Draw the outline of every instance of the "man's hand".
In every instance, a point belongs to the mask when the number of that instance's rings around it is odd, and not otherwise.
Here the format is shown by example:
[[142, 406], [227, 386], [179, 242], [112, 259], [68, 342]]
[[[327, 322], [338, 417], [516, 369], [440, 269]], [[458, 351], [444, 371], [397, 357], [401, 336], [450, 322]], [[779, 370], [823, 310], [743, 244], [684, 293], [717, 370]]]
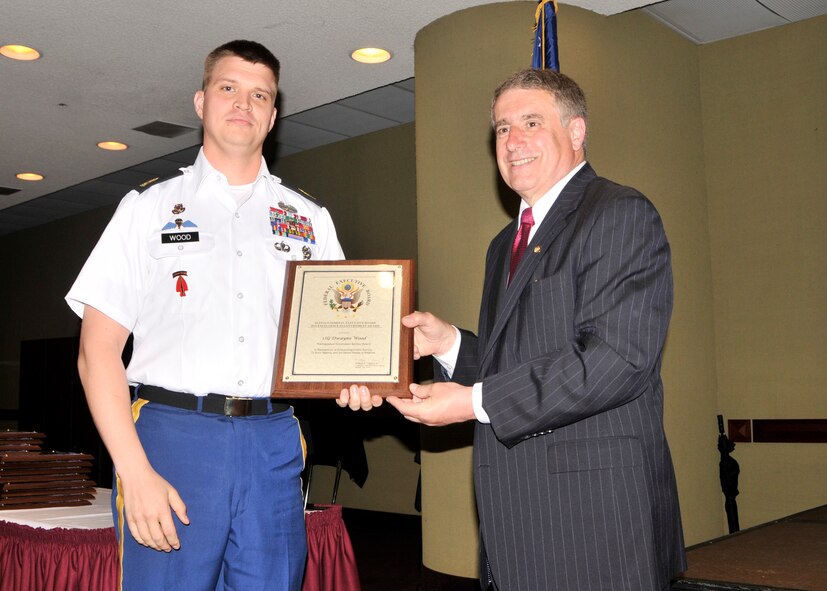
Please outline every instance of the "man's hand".
[[350, 385], [350, 388], [341, 389], [340, 396], [336, 399], [336, 403], [343, 408], [348, 407], [352, 410], [363, 410], [367, 411], [382, 404], [383, 398], [378, 395], [371, 395], [369, 389], [365, 386]]
[[130, 330], [91, 306], [85, 306], [81, 330], [78, 369], [94, 422], [114, 462], [124, 496], [124, 507], [129, 530], [137, 542], [154, 549], [168, 552], [180, 546], [170, 510], [174, 511], [183, 524], [189, 524], [184, 503], [175, 489], [152, 468], [136, 432], [129, 391], [121, 355]]
[[392, 396], [387, 397], [388, 403], [395, 407], [404, 417], [411, 421], [431, 426], [443, 426], [475, 419], [471, 395], [472, 389], [453, 382], [439, 382], [427, 385], [411, 384], [410, 389], [413, 395], [413, 399], [404, 399]]
[[[403, 325], [414, 330], [414, 352], [413, 356], [415, 360], [427, 355], [442, 354], [450, 350], [456, 337], [456, 329], [450, 324], [427, 312], [414, 312], [401, 319]], [[348, 407], [352, 410], [370, 410], [381, 405], [383, 401], [383, 397], [376, 395], [371, 395], [369, 389], [365, 386], [352, 385], [348, 388], [342, 389], [336, 403], [343, 408]]]
[[180, 549], [180, 543], [172, 517], [171, 508], [182, 523], [189, 526], [189, 520], [186, 513], [186, 507], [175, 488], [153, 470], [148, 468], [128, 478], [119, 475], [124, 494], [124, 507], [126, 520], [132, 535], [138, 543], [153, 549], [166, 552]]
[[403, 325], [414, 330], [414, 359], [417, 360], [424, 356], [444, 354], [450, 350], [456, 337], [456, 330], [452, 325], [430, 313], [417, 311], [405, 316], [401, 320]]

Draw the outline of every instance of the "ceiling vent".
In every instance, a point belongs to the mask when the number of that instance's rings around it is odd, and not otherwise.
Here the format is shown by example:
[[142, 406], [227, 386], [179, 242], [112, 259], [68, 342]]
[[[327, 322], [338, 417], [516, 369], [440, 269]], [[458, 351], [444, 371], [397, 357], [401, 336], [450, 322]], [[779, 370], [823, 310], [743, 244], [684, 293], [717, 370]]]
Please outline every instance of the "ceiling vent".
[[161, 121], [155, 121], [132, 129], [149, 135], [167, 138], [174, 138], [196, 130], [195, 128]]

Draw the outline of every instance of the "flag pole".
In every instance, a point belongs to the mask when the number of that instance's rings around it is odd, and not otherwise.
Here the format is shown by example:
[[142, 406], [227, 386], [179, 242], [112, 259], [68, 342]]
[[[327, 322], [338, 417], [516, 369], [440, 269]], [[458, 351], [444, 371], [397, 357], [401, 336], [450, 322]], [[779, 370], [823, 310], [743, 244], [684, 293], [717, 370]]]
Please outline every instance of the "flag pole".
[[539, 69], [550, 69], [560, 71], [557, 43], [557, 24], [556, 20], [557, 6], [556, 0], [539, 0], [535, 15], [535, 23], [534, 30], [535, 36], [532, 61], [532, 68]]

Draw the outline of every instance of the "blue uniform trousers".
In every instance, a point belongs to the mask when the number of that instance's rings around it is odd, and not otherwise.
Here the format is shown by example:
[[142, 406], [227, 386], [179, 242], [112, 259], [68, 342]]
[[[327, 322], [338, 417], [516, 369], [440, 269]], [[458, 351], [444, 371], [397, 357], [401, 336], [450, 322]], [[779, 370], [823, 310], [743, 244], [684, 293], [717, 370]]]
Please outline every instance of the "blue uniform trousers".
[[291, 411], [259, 416], [233, 417], [179, 409], [138, 398], [133, 404], [136, 429], [152, 467], [177, 490], [186, 505], [190, 526], [185, 526], [172, 514], [182, 547], [167, 553], [149, 549], [137, 543], [129, 532], [123, 513], [123, 494], [116, 475], [113, 498], [113, 510], [119, 542], [122, 571], [122, 589], [126, 591], [184, 591], [254, 590], [298, 591], [301, 587], [306, 555], [306, 540], [300, 478], [304, 457], [299, 426]]

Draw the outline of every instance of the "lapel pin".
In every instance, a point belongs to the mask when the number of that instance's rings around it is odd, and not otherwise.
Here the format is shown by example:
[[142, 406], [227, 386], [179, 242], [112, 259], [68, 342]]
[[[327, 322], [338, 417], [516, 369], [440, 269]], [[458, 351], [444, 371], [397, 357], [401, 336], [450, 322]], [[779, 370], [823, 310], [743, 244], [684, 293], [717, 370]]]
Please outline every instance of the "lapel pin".
[[535, 254], [539, 254], [541, 251], [541, 245], [540, 247], [539, 245], [534, 247], [533, 251]]

